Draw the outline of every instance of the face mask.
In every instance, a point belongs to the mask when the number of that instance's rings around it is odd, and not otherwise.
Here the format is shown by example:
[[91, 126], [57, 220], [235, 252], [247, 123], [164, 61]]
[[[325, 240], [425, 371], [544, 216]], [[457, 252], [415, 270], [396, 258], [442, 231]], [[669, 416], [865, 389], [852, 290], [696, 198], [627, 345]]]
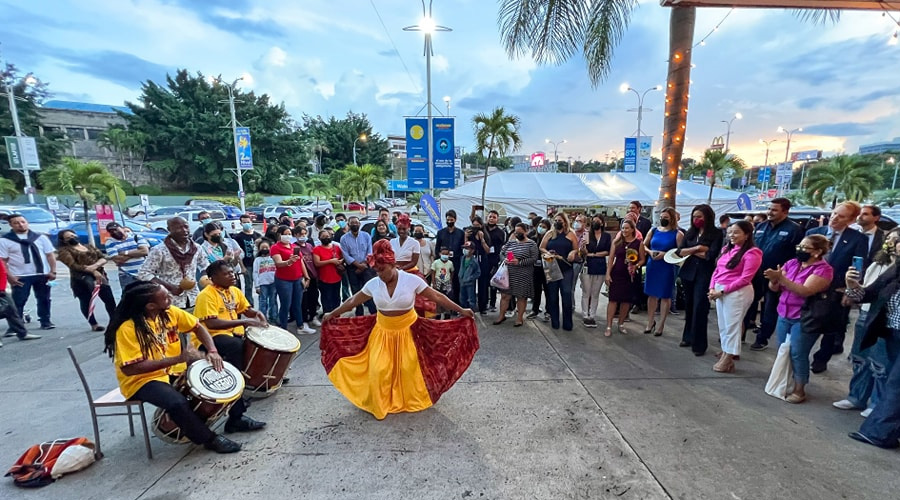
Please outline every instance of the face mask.
[[695, 218], [694, 220], [693, 218], [693, 225], [695, 228], [702, 229], [704, 226], [704, 220], [699, 218]]
[[262, 249], [258, 251], [258, 255], [261, 256], [267, 256], [270, 254], [270, 250], [268, 249]]
[[349, 227], [351, 231], [351, 232], [355, 233], [359, 231], [360, 227], [358, 224], [351, 224]]
[[245, 231], [249, 231], [252, 230], [252, 223], [244, 223], [243, 222], [242, 227]]
[[670, 223], [669, 219], [661, 219], [660, 222], [660, 226], [663, 227], [668, 227]]
[[205, 224], [209, 222], [209, 219], [202, 219], [199, 221], [201, 224]]
[[575, 222], [573, 226], [575, 230], [581, 230], [583, 226], [582, 225], [580, 222]]
[[343, 229], [346, 225], [346, 221], [338, 221], [338, 224], [339, 228]]
[[417, 239], [423, 239], [424, 237], [424, 233], [420, 232], [416, 232], [415, 234], [414, 232], [414, 238]]
[[286, 244], [291, 244], [293, 236], [289, 235], [281, 235], [280, 238], [281, 243]]
[[516, 239], [520, 241], [522, 241], [526, 238], [525, 234], [521, 233], [516, 233]]
[[546, 228], [542, 226], [539, 226], [537, 229], [537, 233], [540, 235], [542, 235], [546, 233]]
[[554, 227], [556, 231], [562, 231], [563, 229], [563, 223], [561, 222], [555, 222]]
[[214, 235], [210, 237], [210, 241], [217, 244], [222, 242], [222, 236], [220, 235]]
[[69, 246], [74, 246], [79, 244], [79, 240], [76, 238], [70, 238], [66, 240], [66, 244], [71, 245]]
[[326, 246], [330, 244], [332, 240], [331, 238], [325, 237], [326, 238], [321, 238], [321, 244], [324, 246]]
[[306, 243], [308, 241], [308, 237], [304, 236], [302, 236], [297, 238], [298, 242], [302, 243]]
[[449, 255], [442, 254], [440, 257], [441, 260], [445, 262], [449, 260]]
[[446, 221], [447, 228], [448, 227], [454, 227], [455, 225], [455, 221]]
[[799, 262], [803, 263], [809, 261], [812, 255], [808, 252], [802, 251], [797, 251], [796, 253], [796, 257]]
[[601, 229], [602, 228], [602, 224], [600, 223], [592, 223], [591, 228], [592, 230], [596, 231]]

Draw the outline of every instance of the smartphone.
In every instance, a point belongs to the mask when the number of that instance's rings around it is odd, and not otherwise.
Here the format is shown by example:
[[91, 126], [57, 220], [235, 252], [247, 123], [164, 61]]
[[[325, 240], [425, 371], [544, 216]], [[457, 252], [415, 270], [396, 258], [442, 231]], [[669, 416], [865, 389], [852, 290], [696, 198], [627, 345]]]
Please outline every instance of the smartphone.
[[508, 251], [507, 256], [507, 261], [511, 261], [514, 259], [514, 255], [512, 251]]
[[300, 249], [300, 248], [295, 246], [293, 249], [293, 254], [296, 255], [300, 255], [301, 250]]
[[852, 264], [853, 266], [856, 270], [859, 275], [862, 276], [863, 270], [864, 260], [863, 262], [863, 257], [858, 256], [854, 256], [852, 260]]

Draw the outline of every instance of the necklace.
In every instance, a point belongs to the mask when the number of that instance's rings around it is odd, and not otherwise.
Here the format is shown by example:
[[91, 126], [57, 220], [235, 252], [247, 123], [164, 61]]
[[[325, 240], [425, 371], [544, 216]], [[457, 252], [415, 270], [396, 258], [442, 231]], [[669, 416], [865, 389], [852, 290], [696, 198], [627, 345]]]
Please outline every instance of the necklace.
[[229, 311], [229, 316], [233, 316], [236, 309], [236, 301], [233, 294], [230, 289], [227, 290], [227, 294], [222, 291], [218, 286], [216, 289], [222, 299], [224, 304], [227, 311]]

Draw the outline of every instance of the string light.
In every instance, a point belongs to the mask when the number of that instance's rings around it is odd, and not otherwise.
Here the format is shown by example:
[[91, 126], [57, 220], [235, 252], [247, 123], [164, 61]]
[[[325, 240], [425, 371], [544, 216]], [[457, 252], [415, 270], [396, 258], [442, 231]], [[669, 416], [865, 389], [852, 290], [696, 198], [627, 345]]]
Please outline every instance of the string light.
[[[894, 18], [890, 11], [887, 10], [886, 6], [882, 5], [883, 10], [882, 17], [887, 17], [900, 29], [900, 21]], [[896, 46], [900, 41], [897, 36], [900, 36], [900, 30], [895, 29], [891, 37], [889, 38], [888, 45], [892, 46]]]
[[706, 41], [713, 33], [717, 32], [719, 28], [731, 14], [735, 9], [731, 8], [713, 29], [696, 44], [691, 48], [695, 48], [698, 46], [706, 46]]

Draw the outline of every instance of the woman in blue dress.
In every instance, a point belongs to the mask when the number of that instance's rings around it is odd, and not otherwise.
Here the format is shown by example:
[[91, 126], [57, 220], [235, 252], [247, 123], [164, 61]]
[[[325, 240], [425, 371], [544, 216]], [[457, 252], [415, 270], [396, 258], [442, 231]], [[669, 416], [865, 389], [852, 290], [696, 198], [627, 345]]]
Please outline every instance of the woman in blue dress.
[[[648, 315], [647, 326], [643, 333], [648, 334], [652, 333], [656, 336], [662, 336], [673, 296], [676, 272], [675, 265], [667, 263], [663, 259], [666, 252], [681, 245], [683, 235], [677, 225], [677, 212], [671, 207], [662, 210], [659, 216], [659, 222], [657, 227], [651, 229], [645, 237], [643, 243], [647, 257], [644, 291], [648, 298]], [[660, 321], [657, 327], [655, 318], [658, 305], [660, 310]]]

